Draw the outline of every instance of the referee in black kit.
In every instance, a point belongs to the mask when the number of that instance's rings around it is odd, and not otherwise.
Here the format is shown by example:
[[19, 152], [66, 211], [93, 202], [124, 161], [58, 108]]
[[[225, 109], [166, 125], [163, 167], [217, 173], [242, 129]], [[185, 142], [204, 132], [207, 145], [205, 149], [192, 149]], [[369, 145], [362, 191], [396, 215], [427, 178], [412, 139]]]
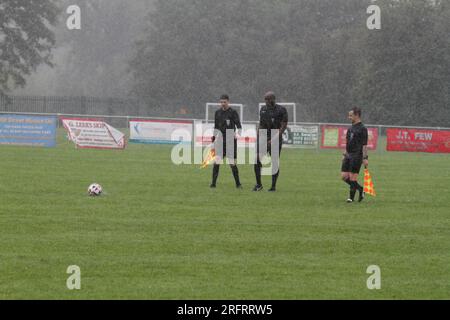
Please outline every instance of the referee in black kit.
[[359, 191], [359, 196], [358, 201], [361, 202], [365, 196], [363, 187], [358, 184], [358, 177], [362, 163], [367, 168], [369, 163], [368, 162], [367, 146], [368, 140], [368, 130], [361, 121], [361, 116], [362, 112], [359, 107], [355, 107], [349, 112], [348, 117], [352, 123], [352, 127], [348, 129], [346, 137], [346, 151], [343, 156], [341, 171], [341, 176], [344, 182], [346, 182], [350, 187], [350, 195], [346, 202], [350, 203], [354, 202], [356, 191]]
[[[288, 114], [286, 108], [277, 104], [275, 95], [272, 91], [265, 94], [265, 101], [266, 105], [261, 108], [259, 125], [257, 131], [257, 160], [254, 168], [256, 180], [256, 184], [252, 191], [261, 191], [263, 188], [261, 178], [261, 170], [262, 166], [261, 159], [265, 154], [266, 151], [272, 156], [272, 160], [276, 159], [276, 161], [272, 161], [272, 167], [275, 162], [276, 172], [272, 171], [272, 187], [267, 191], [276, 192], [276, 185], [279, 174], [279, 162], [282, 146], [282, 137], [287, 127], [288, 121]], [[265, 150], [260, 150], [260, 143], [261, 135], [260, 137], [261, 130], [266, 130], [267, 134], [267, 141]], [[277, 156], [273, 155], [271, 151], [271, 144], [274, 139], [278, 139], [279, 146], [278, 150], [279, 152]]]
[[[213, 166], [212, 182], [210, 186], [212, 188], [216, 188], [217, 179], [219, 174], [220, 162], [226, 156], [231, 168], [234, 179], [235, 179], [236, 187], [240, 189], [242, 188], [239, 177], [239, 174], [236, 161], [237, 157], [237, 142], [236, 129], [238, 129], [238, 135], [240, 135], [242, 128], [238, 112], [229, 106], [229, 95], [222, 95], [220, 98], [220, 102], [221, 106], [215, 113], [214, 135], [212, 139], [215, 145], [216, 155], [216, 160]], [[227, 139], [229, 143], [233, 143], [233, 148], [229, 151], [233, 154], [227, 153]], [[227, 130], [229, 134], [234, 134], [230, 137], [227, 137]]]

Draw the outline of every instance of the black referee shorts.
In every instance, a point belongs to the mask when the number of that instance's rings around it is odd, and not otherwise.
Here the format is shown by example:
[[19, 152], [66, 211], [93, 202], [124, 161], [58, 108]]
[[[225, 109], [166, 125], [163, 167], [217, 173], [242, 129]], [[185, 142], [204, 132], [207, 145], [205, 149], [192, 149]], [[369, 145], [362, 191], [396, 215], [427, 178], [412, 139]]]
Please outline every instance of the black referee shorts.
[[362, 165], [363, 159], [362, 155], [347, 155], [342, 162], [341, 171], [342, 172], [350, 172], [355, 174], [359, 174]]
[[235, 160], [237, 159], [237, 139], [234, 139], [234, 148], [233, 146], [234, 153], [233, 155], [231, 154], [227, 156], [227, 144], [225, 140], [222, 143], [222, 151], [221, 153], [218, 147], [219, 147], [219, 142], [216, 141], [214, 146], [215, 146], [216, 151], [216, 155], [222, 158], [222, 159], [226, 157], [231, 159], [231, 158]]
[[[271, 152], [272, 150], [270, 149], [272, 149], [270, 144], [267, 144], [266, 147], [266, 153], [263, 154], [267, 154], [267, 153], [271, 156], [272, 156]], [[281, 156], [282, 147], [283, 143], [281, 139], [279, 142], [279, 156]], [[257, 148], [257, 152], [258, 156], [260, 154], [259, 149], [260, 151], [259, 146], [259, 140], [258, 138], [256, 146]]]

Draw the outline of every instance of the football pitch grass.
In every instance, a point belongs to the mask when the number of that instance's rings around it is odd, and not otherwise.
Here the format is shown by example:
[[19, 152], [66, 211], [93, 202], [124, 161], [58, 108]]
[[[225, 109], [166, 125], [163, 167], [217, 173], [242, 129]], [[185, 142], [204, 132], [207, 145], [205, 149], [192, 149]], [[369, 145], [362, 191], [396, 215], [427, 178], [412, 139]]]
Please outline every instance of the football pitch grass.
[[[216, 190], [209, 189], [211, 168], [201, 170], [198, 165], [175, 166], [170, 161], [171, 146], [131, 145], [123, 151], [78, 150], [73, 145], [60, 137], [58, 148], [52, 149], [1, 147], [0, 192], [0, 299], [450, 299], [450, 155], [370, 152], [370, 168], [378, 195], [359, 203], [347, 204], [348, 188], [339, 178], [341, 151], [284, 149], [281, 158], [281, 171], [277, 193], [269, 193], [270, 177], [262, 177], [266, 189], [258, 194], [250, 191], [254, 184], [253, 166], [245, 165], [239, 167], [244, 190], [235, 190], [230, 168], [222, 165]], [[368, 290], [366, 283], [369, 276], [365, 271], [370, 264], [381, 267], [381, 290]], [[81, 290], [67, 290], [67, 267], [75, 264], [81, 268]], [[88, 184], [99, 182], [106, 192], [102, 197], [91, 198], [86, 195]]]

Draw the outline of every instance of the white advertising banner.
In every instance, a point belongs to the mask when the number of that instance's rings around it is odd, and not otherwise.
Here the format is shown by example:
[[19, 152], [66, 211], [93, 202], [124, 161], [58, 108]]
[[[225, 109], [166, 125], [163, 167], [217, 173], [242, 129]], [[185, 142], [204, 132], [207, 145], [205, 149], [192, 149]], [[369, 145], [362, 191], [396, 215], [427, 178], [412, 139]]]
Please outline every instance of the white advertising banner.
[[181, 142], [192, 142], [192, 135], [193, 125], [191, 121], [165, 120], [141, 120], [131, 120], [129, 124], [130, 126], [130, 142], [139, 143], [162, 144], [177, 144]]
[[124, 149], [126, 144], [125, 141], [125, 135], [121, 132], [102, 121], [93, 119], [73, 118], [61, 118], [64, 127], [68, 132], [70, 140], [74, 142], [78, 148], [110, 149]]

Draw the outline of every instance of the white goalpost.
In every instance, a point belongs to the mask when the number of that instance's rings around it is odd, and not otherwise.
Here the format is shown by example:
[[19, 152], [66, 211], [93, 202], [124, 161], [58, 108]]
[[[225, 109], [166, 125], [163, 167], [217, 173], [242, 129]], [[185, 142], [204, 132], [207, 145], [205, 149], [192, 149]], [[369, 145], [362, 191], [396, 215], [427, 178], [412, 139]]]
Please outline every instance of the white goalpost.
[[[214, 115], [216, 110], [221, 107], [221, 103], [206, 103], [205, 118], [206, 122], [214, 121]], [[238, 113], [240, 118], [241, 124], [243, 121], [243, 117], [244, 105], [242, 104], [231, 104], [230, 102], [229, 106], [236, 110]]]
[[[289, 123], [296, 123], [297, 121], [297, 115], [296, 110], [297, 108], [296, 103], [279, 103], [277, 102], [276, 104], [280, 105], [287, 108], [289, 119]], [[262, 107], [266, 105], [265, 103], [259, 103], [258, 115], [258, 119], [259, 119], [260, 111]]]

